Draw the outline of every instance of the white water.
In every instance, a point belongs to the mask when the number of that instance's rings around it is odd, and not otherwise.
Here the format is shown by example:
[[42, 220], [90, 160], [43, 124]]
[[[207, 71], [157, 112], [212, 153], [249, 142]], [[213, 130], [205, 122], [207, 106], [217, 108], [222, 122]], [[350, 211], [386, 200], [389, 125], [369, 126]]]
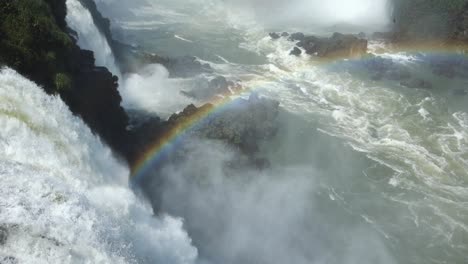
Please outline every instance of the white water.
[[[365, 244], [368, 252], [381, 252], [381, 256], [390, 255], [402, 263], [466, 263], [468, 252], [468, 213], [466, 205], [468, 198], [468, 131], [467, 96], [454, 96], [451, 92], [456, 89], [466, 89], [467, 80], [447, 79], [432, 75], [423, 65], [425, 56], [417, 53], [393, 53], [389, 51], [379, 55], [401, 67], [410, 67], [414, 75], [421, 72], [435, 84], [432, 90], [403, 88], [397, 81], [373, 81], [353, 72], [357, 62], [345, 60], [323, 65], [306, 56], [297, 58], [288, 54], [295, 44], [285, 40], [271, 41], [267, 30], [246, 12], [233, 9], [224, 3], [231, 1], [162, 1], [149, 1], [152, 5], [141, 7], [136, 5], [128, 7], [136, 17], [112, 17], [122, 34], [150, 51], [176, 54], [188, 50], [212, 65], [216, 74], [242, 80], [244, 87], [256, 90], [261, 94], [280, 101], [283, 108], [311, 125], [291, 122], [287, 129], [288, 133], [276, 143], [280, 149], [275, 162], [284, 167], [299, 164], [308, 168], [303, 174], [311, 178], [303, 184], [320, 185], [318, 193], [327, 195], [334, 205], [341, 207], [342, 211], [335, 216], [331, 205], [325, 202], [303, 197], [300, 188], [285, 200], [299, 204], [305, 199], [312, 205], [328, 207], [317, 213], [308, 207], [313, 216], [304, 221], [319, 229], [323, 228], [322, 222], [342, 218], [345, 223], [332, 224], [331, 230], [342, 229], [346, 237], [359, 238], [353, 230], [351, 215], [357, 215], [365, 226], [375, 230], [380, 234], [380, 238], [367, 243], [357, 240], [358, 245]], [[219, 246], [220, 250], [215, 253], [205, 249], [204, 253], [228, 262], [247, 252], [262, 260], [271, 261], [271, 250], [262, 249], [259, 237], [265, 236], [263, 240], [281, 241], [274, 219], [284, 219], [284, 206], [276, 211], [260, 197], [277, 199], [275, 187], [264, 183], [253, 194], [242, 192], [238, 195], [239, 189], [256, 188], [256, 180], [232, 184], [232, 179], [224, 174], [213, 157], [204, 159], [212, 151], [216, 157], [224, 157], [211, 145], [186, 164], [178, 164], [168, 173], [169, 181], [166, 192], [170, 198], [162, 204], [166, 210], [185, 217], [196, 242]], [[341, 6], [340, 13], [351, 16], [364, 11], [355, 9], [357, 1], [328, 1], [316, 9]], [[305, 235], [308, 230], [284, 221], [287, 227], [308, 245], [313, 244], [316, 249], [324, 244]], [[328, 140], [349, 146], [355, 151], [348, 153], [340, 147], [328, 156], [329, 143], [317, 142], [317, 129], [323, 135], [331, 135]], [[226, 213], [236, 221], [210, 215], [210, 208], [229, 208]], [[239, 235], [239, 240], [228, 236], [250, 229], [260, 233], [255, 238]], [[307, 248], [299, 253], [278, 242], [285, 251], [283, 256], [294, 252], [294, 257], [307, 256]], [[232, 250], [227, 245], [238, 241], [257, 249], [256, 254], [242, 246]], [[210, 237], [213, 225], [229, 233], [221, 237]], [[292, 28], [277, 26], [276, 31], [314, 31], [310, 28]], [[315, 174], [314, 159], [318, 165], [327, 168], [323, 174]], [[270, 12], [276, 5], [260, 4], [269, 13], [281, 18], [276, 12]], [[370, 52], [386, 48], [379, 43], [371, 43]], [[197, 173], [201, 175], [200, 186], [190, 180]], [[190, 39], [191, 43], [173, 39], [174, 34]], [[264, 57], [264, 62], [251, 63], [250, 57]], [[305, 263], [322, 263], [311, 257], [306, 259]], [[323, 240], [332, 239], [334, 232], [330, 230]], [[371, 163], [360, 167], [365, 156]], [[286, 180], [282, 185], [287, 190], [291, 183]], [[244, 1], [254, 5], [262, 1]], [[370, 247], [382, 244], [384, 249]], [[195, 5], [202, 7], [193, 12]], [[289, 1], [311, 3], [315, 1]], [[367, 18], [379, 14], [378, 10]], [[269, 216], [262, 219], [262, 212]], [[305, 7], [301, 13], [309, 13]], [[150, 25], [147, 21], [159, 21]], [[343, 263], [354, 263], [349, 259]]]
[[[466, 87], [466, 81], [437, 79], [433, 91], [402, 88], [398, 82], [375, 82], [353, 74], [353, 61], [341, 61], [328, 65], [318, 64], [306, 56], [298, 58], [288, 55], [294, 44], [285, 40], [273, 41], [267, 36], [268, 31], [245, 10], [245, 6], [216, 1], [150, 1], [151, 6], [126, 5], [135, 17], [114, 17], [115, 21], [132, 40], [153, 52], [176, 54], [191, 52], [210, 63], [217, 74], [242, 80], [244, 86], [280, 101], [284, 109], [314, 126], [291, 122], [286, 134], [276, 143], [281, 149], [275, 160], [285, 171], [249, 178], [250, 172], [235, 176], [245, 180], [234, 180], [223, 171], [222, 164], [234, 154], [210, 143], [197, 147], [191, 159], [168, 169], [165, 190], [156, 182], [154, 193], [162, 192], [166, 199], [162, 205], [166, 211], [186, 217], [188, 227], [203, 254], [222, 263], [236, 262], [244, 256], [251, 257], [246, 262], [255, 260], [267, 262], [294, 260], [298, 263], [376, 263], [388, 262], [415, 263], [466, 263], [468, 252], [468, 228], [467, 224], [468, 178], [468, 117], [466, 108], [453, 108], [456, 104], [466, 105], [466, 98], [447, 95], [440, 91]], [[154, 88], [139, 75], [133, 75], [132, 92], [123, 97], [133, 99], [132, 104], [163, 115], [178, 106], [180, 87], [161, 84]], [[379, 56], [402, 66], [410, 66], [416, 71], [423, 71], [418, 54], [388, 52]], [[343, 142], [356, 151], [349, 153], [343, 148], [334, 149], [333, 144], [317, 142], [316, 130], [330, 137], [330, 142]], [[341, 13], [348, 15], [359, 13], [349, 1]], [[383, 48], [379, 43], [371, 43], [371, 51]], [[254, 56], [264, 58], [263, 62], [250, 63]], [[333, 6], [344, 2], [331, 1], [322, 7]], [[322, 173], [316, 173], [315, 166], [328, 168]], [[152, 79], [160, 80], [155, 69], [155, 74], [147, 73]], [[359, 164], [366, 156], [371, 160], [369, 164]], [[315, 196], [327, 196], [332, 203], [319, 199]], [[278, 30], [296, 31], [298, 28], [279, 28]], [[193, 42], [182, 41], [173, 36], [181, 36]], [[327, 230], [318, 235], [311, 230]], [[329, 148], [335, 150], [331, 156], [326, 153]], [[299, 178], [301, 189], [294, 185]], [[314, 249], [320, 251], [308, 256]], [[321, 155], [328, 155], [324, 162]], [[283, 204], [278, 208], [271, 204]], [[307, 210], [306, 218], [301, 214]]]
[[[95, 25], [90, 12], [77, 0], [67, 0], [67, 16], [66, 18], [68, 26], [78, 33], [78, 44], [81, 48], [93, 51], [96, 59], [96, 65], [105, 67], [120, 79], [119, 86], [119, 90], [122, 95], [123, 99], [122, 105], [127, 109], [132, 110], [142, 110], [160, 114], [164, 119], [192, 102], [180, 94], [181, 89], [181, 82], [169, 79], [169, 74], [165, 68], [161, 65], [152, 65], [140, 70], [138, 73], [134, 73], [123, 76], [116, 64], [116, 60], [107, 40]], [[176, 35], [173, 37], [186, 42], [191, 41]]]
[[191, 244], [191, 240], [182, 228], [183, 220], [165, 215], [154, 217], [150, 206], [139, 199], [127, 186], [129, 170], [114, 158], [109, 148], [103, 145], [99, 139], [93, 135], [80, 119], [72, 115], [65, 104], [59, 98], [46, 95], [41, 88], [10, 69], [1, 69], [0, 74], [0, 176], [2, 184], [0, 190], [0, 227], [7, 230], [8, 234], [6, 244], [0, 247], [0, 262], [5, 257], [14, 257], [18, 263], [139, 263], [193, 263], [197, 256], [197, 250]]
[[91, 13], [81, 4], [79, 0], [66, 0], [67, 12], [66, 20], [67, 25], [78, 33], [78, 44], [81, 48], [94, 51], [94, 54], [97, 66], [104, 66], [112, 73], [120, 78], [121, 74], [109, 44], [106, 38], [99, 30], [94, 23]]

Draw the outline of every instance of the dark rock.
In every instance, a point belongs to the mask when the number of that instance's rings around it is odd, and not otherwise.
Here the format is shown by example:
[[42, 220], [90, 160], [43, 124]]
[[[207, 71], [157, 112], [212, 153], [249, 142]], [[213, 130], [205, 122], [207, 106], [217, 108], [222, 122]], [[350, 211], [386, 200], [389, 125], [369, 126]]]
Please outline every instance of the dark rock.
[[[173, 115], [166, 121], [148, 119], [132, 129], [132, 133], [136, 139], [134, 141], [137, 146], [147, 146], [149, 142], [153, 143], [158, 138], [163, 137], [167, 133], [190, 120], [197, 119], [200, 121], [189, 131], [189, 138], [197, 137], [223, 141], [227, 144], [236, 148], [249, 158], [251, 162], [261, 167], [268, 163], [255, 156], [259, 150], [259, 144], [271, 138], [276, 134], [278, 127], [277, 119], [279, 111], [279, 102], [258, 97], [254, 93], [248, 100], [244, 99], [238, 99], [220, 108], [213, 112], [215, 106], [211, 104], [206, 104], [199, 107], [192, 105], [187, 106], [182, 112]], [[138, 147], [141, 152], [144, 148]]]
[[401, 85], [408, 88], [417, 88], [426, 89], [430, 89], [433, 87], [431, 83], [427, 81], [420, 79], [410, 79], [408, 80], [407, 80], [400, 82], [400, 86]]
[[213, 98], [218, 95], [229, 95], [236, 91], [242, 90], [242, 86], [238, 83], [234, 83], [233, 81], [228, 81], [224, 76], [218, 76], [206, 83], [198, 82], [200, 83], [195, 83], [195, 88], [191, 90], [185, 91], [180, 92], [188, 97], [193, 98], [199, 100], [208, 100]]
[[65, 244], [61, 242], [54, 238], [53, 238], [43, 235], [38, 236], [42, 239], [47, 241], [58, 247], [63, 247]]
[[[125, 148], [128, 120], [127, 115], [121, 107], [121, 98], [117, 88], [117, 79], [105, 68], [95, 67], [93, 52], [81, 50], [73, 37], [73, 32], [68, 36], [65, 18], [66, 9], [64, 0], [34, 0], [17, 0], [15, 1], [0, 1], [0, 62], [12, 68], [42, 86], [48, 94], [59, 94], [75, 115], [79, 115], [101, 138], [120, 154], [125, 155], [126, 147]], [[23, 18], [18, 20], [18, 16]]]
[[338, 33], [334, 33], [330, 38], [321, 38], [313, 36], [305, 36], [301, 33], [294, 33], [298, 35], [293, 36], [292, 34], [290, 39], [295, 40], [300, 40], [296, 45], [305, 49], [306, 53], [310, 55], [314, 55], [320, 57], [354, 57], [361, 56], [367, 53], [367, 40], [358, 38], [352, 35], [347, 35]]
[[8, 233], [8, 229], [6, 227], [2, 226], [0, 226], [0, 246], [2, 246], [6, 244], [9, 234]]
[[287, 32], [283, 32], [281, 35], [281, 37], [288, 37], [289, 35], [289, 33]]
[[454, 32], [452, 38], [458, 41], [467, 42], [468, 42], [468, 2], [467, 2], [462, 10], [456, 15], [454, 23]]
[[138, 72], [138, 70], [149, 64], [161, 64], [168, 70], [171, 78], [190, 78], [205, 73], [212, 73], [213, 70], [209, 64], [204, 64], [198, 61], [196, 57], [190, 56], [175, 57], [173, 58], [160, 56], [156, 54], [151, 54], [140, 50], [130, 45], [117, 42], [114, 43], [116, 51], [116, 58], [120, 61], [121, 69], [124, 73], [131, 73]]
[[[259, 151], [259, 142], [270, 138], [277, 133], [277, 119], [279, 108], [279, 102], [258, 97], [256, 94], [252, 94], [248, 100], [242, 99], [238, 99], [215, 114], [208, 117], [205, 122], [195, 129], [194, 132], [197, 136], [213, 139], [220, 140], [238, 148], [245, 154], [252, 157]], [[187, 107], [184, 111], [171, 117], [168, 122], [170, 124], [176, 124], [200, 112], [207, 111], [215, 106], [210, 105], [205, 105], [199, 108], [192, 106]]]
[[11, 256], [3, 256], [5, 257], [0, 256], [0, 264], [17, 264], [19, 263], [17, 259], [15, 257]]
[[297, 47], [294, 47], [292, 51], [291, 49], [290, 55], [300, 56], [302, 54], [302, 50]]
[[361, 39], [365, 39], [367, 37], [366, 34], [367, 33], [361, 32], [356, 35], [356, 36]]
[[74, 70], [73, 75], [74, 80], [72, 89], [66, 90], [62, 92], [62, 97], [74, 114], [81, 116], [91, 129], [98, 134], [115, 150], [121, 155], [127, 156], [127, 150], [128, 136], [126, 128], [129, 123], [128, 117], [121, 105], [122, 99], [118, 91], [118, 78], [110, 73], [106, 68], [94, 66], [94, 57], [92, 52], [86, 51], [78, 50], [74, 61], [80, 66]]
[[300, 41], [304, 40], [305, 36], [303, 33], [299, 32], [297, 33], [295, 33], [291, 34], [289, 38], [288, 39], [288, 40], [293, 41]]
[[269, 36], [274, 40], [279, 39], [281, 36], [277, 33], [269, 33]]
[[168, 58], [164, 58], [160, 57], [158, 64], [159, 63], [165, 66], [168, 70], [171, 78], [188, 78], [204, 73], [212, 73], [213, 71], [209, 64], [203, 64], [198, 61], [196, 57], [188, 56], [182, 56], [184, 57]]

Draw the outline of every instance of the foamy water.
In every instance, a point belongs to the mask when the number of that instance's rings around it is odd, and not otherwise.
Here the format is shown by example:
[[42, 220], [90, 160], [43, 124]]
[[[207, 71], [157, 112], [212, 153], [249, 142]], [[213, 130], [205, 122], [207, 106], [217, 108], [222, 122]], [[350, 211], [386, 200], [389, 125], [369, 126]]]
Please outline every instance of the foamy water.
[[191, 244], [191, 240], [182, 227], [182, 220], [168, 216], [155, 217], [150, 206], [137, 197], [127, 186], [129, 171], [112, 154], [79, 118], [73, 116], [65, 105], [59, 98], [46, 95], [41, 88], [10, 69], [1, 69], [0, 74], [0, 174], [2, 181], [0, 192], [0, 226], [7, 235], [4, 245], [0, 246], [0, 260], [9, 258], [16, 263], [152, 263], [156, 262], [169, 263], [193, 263], [197, 255], [197, 251]]
[[[220, 154], [215, 158], [201, 150], [209, 149], [221, 153], [231, 153], [216, 146], [202, 146], [199, 155], [170, 171], [170, 184], [162, 192], [172, 198], [164, 203], [165, 210], [184, 217], [191, 233], [195, 234], [195, 242], [204, 255], [224, 263], [235, 262], [244, 253], [254, 259], [271, 262], [272, 256], [269, 252], [284, 246], [284, 256], [294, 255], [296, 263], [352, 263], [363, 256], [361, 245], [373, 244], [376, 256], [367, 255], [366, 263], [464, 263], [468, 254], [468, 160], [467, 138], [468, 130], [467, 98], [453, 93], [458, 89], [466, 89], [466, 79], [449, 79], [434, 75], [427, 66], [432, 55], [416, 52], [393, 52], [382, 42], [370, 42], [370, 52], [400, 68], [409, 69], [412, 75], [426, 77], [434, 83], [433, 89], [412, 89], [403, 87], [399, 82], [390, 80], [375, 81], [358, 70], [366, 60], [340, 60], [323, 63], [306, 56], [297, 57], [288, 55], [294, 44], [283, 38], [273, 42], [268, 35], [269, 31], [256, 22], [252, 14], [217, 1], [205, 1], [195, 12], [190, 1], [173, 1], [131, 8], [136, 17], [112, 17], [121, 34], [148, 51], [172, 55], [186, 52], [211, 65], [216, 74], [232, 80], [241, 80], [244, 87], [281, 102], [284, 111], [301, 120], [288, 123], [289, 116], [284, 117], [286, 133], [270, 144], [280, 146], [276, 153], [271, 153], [278, 165], [288, 169], [298, 167], [306, 169], [282, 172], [282, 176], [290, 174], [311, 188], [310, 193], [328, 199], [313, 199], [300, 190], [289, 199], [287, 194], [276, 196], [280, 189], [274, 182], [256, 190], [259, 181], [232, 182], [219, 167], [227, 158]], [[125, 98], [133, 98], [133, 105], [163, 116], [183, 108], [178, 93], [183, 87], [183, 81], [178, 80], [162, 87], [143, 85], [131, 86], [136, 90]], [[293, 210], [285, 222], [267, 221], [256, 213], [267, 207], [268, 219], [282, 219], [283, 210], [276, 209], [255, 194], [276, 201], [289, 201], [288, 206], [310, 200], [310, 205], [296, 208], [311, 213], [304, 218]], [[258, 247], [259, 241], [246, 235], [233, 241], [229, 238], [240, 230], [261, 230], [255, 238], [271, 239], [271, 247]], [[225, 218], [212, 216], [209, 208], [230, 208], [228, 215], [237, 219], [238, 226]], [[245, 203], [236, 203], [243, 185], [252, 184], [254, 191], [245, 194]], [[331, 228], [323, 240], [311, 238], [317, 233], [306, 231]], [[285, 226], [293, 226], [291, 233], [267, 234]], [[212, 226], [231, 232], [218, 237], [212, 233]], [[189, 176], [199, 175], [203, 186], [193, 185]], [[225, 245], [234, 241], [252, 246], [240, 247], [230, 248]], [[354, 247], [338, 244], [343, 237], [349, 237]], [[286, 190], [294, 189], [295, 184], [286, 179], [282, 184]], [[328, 251], [327, 238], [341, 251]], [[323, 224], [333, 218], [344, 219], [330, 226]], [[272, 172], [265, 177], [279, 177], [274, 163]], [[311, 249], [322, 249], [315, 257], [308, 255]], [[280, 28], [277, 30], [295, 32], [298, 28]], [[145, 82], [145, 78], [135, 75], [133, 81]], [[280, 241], [288, 241], [296, 247], [285, 247]], [[335, 260], [326, 257], [340, 252]], [[301, 223], [294, 222], [295, 217], [302, 219]], [[356, 226], [361, 226], [363, 231], [356, 231]], [[212, 164], [206, 168], [198, 164]], [[209, 75], [198, 78], [213, 78]], [[333, 155], [327, 155], [331, 148]]]

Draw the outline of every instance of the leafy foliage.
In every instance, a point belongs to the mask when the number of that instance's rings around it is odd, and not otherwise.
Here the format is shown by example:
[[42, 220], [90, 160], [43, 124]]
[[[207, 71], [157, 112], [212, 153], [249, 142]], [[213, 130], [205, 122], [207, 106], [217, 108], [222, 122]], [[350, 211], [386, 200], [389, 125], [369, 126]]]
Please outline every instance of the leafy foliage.
[[55, 83], [55, 77], [60, 72], [66, 72], [67, 65], [67, 61], [66, 57], [73, 44], [72, 40], [62, 29], [60, 24], [56, 20], [56, 14], [65, 14], [64, 6], [59, 5], [57, 0], [48, 0], [52, 5], [42, 0], [10, 0], [6, 1], [0, 1], [0, 62], [9, 66], [47, 86], [52, 87]]

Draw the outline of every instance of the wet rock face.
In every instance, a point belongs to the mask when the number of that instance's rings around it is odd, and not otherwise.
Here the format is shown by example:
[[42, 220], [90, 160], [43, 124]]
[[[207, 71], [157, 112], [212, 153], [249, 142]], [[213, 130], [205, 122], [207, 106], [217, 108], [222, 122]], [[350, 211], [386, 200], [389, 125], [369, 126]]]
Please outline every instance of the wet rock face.
[[334, 57], [338, 56], [349, 57], [355, 57], [364, 55], [367, 51], [367, 47], [368, 43], [366, 39], [361, 39], [353, 35], [347, 35], [338, 33], [334, 33], [332, 37], [328, 38], [319, 38], [312, 36], [306, 37], [296, 45], [305, 49], [307, 54], [314, 55], [321, 57]]
[[118, 90], [118, 78], [110, 73], [107, 68], [94, 66], [94, 56], [91, 51], [81, 50], [77, 50], [75, 56], [75, 61], [78, 65], [73, 73], [74, 80], [73, 85], [73, 89], [63, 91], [62, 96], [72, 112], [77, 115], [81, 116], [84, 121], [89, 125], [92, 130], [98, 134], [116, 151], [121, 155], [126, 156], [128, 139], [126, 128], [129, 122], [128, 117], [121, 105], [122, 99]]
[[291, 34], [289, 38], [287, 39], [290, 41], [303, 41], [305, 37], [306, 36], [302, 33], [298, 32], [299, 33], [295, 33]]
[[215, 109], [214, 105], [208, 104], [198, 107], [191, 105], [187, 106], [182, 112], [173, 115], [166, 121], [148, 118], [140, 123], [132, 129], [135, 140], [137, 146], [145, 146], [149, 142], [153, 142], [179, 125], [189, 122], [194, 119], [198, 120], [196, 126], [188, 132], [190, 138], [202, 138], [222, 141], [226, 144], [238, 149], [242, 153], [252, 162], [258, 165], [265, 165], [267, 162], [256, 157], [261, 143], [273, 137], [276, 133], [279, 125], [277, 122], [279, 111], [279, 102], [270, 99], [260, 98], [255, 94], [246, 99], [237, 99], [224, 106], [220, 106]]
[[367, 54], [368, 41], [362, 37], [366, 36], [358, 35], [335, 33], [329, 38], [324, 38], [313, 36], [307, 36], [304, 34], [299, 32], [289, 35], [288, 40], [290, 41], [297, 42], [297, 47], [292, 50], [290, 54], [291, 55], [299, 56], [302, 52], [298, 47], [304, 49], [306, 54], [324, 58], [333, 57], [357, 57]]
[[[258, 152], [260, 142], [268, 139], [275, 135], [278, 127], [277, 120], [279, 109], [279, 102], [272, 100], [263, 98], [259, 98], [256, 94], [252, 94], [248, 100], [242, 99], [238, 99], [207, 117], [205, 122], [200, 126], [196, 128], [194, 132], [196, 136], [223, 141], [238, 148], [242, 152], [249, 156], [253, 156]], [[211, 105], [207, 105], [197, 108], [192, 105], [187, 107], [184, 111], [171, 117], [168, 122], [169, 124], [175, 124], [189, 118], [199, 111], [203, 111], [207, 108], [214, 107]]]
[[291, 49], [290, 55], [299, 56], [302, 54], [302, 50], [297, 47], [294, 47], [292, 51]]
[[217, 96], [221, 96], [228, 95], [232, 94], [243, 89], [240, 83], [235, 82], [228, 80], [222, 76], [218, 76], [211, 80], [207, 81], [203, 80], [196, 84], [196, 88], [189, 90], [180, 92], [184, 95], [191, 98], [196, 99], [200, 101], [206, 101], [212, 99]]
[[6, 244], [8, 237], [8, 229], [6, 227], [2, 226], [0, 226], [0, 246], [2, 246]]
[[468, 41], [468, 2], [465, 0], [448, 0], [444, 1], [428, 0], [411, 1], [403, 0], [393, 0], [394, 31], [396, 40], [413, 41], [429, 40], [446, 41]]
[[3, 256], [5, 257], [0, 256], [0, 264], [18, 264], [19, 262], [15, 257], [11, 256]]
[[269, 36], [274, 40], [279, 39], [281, 36], [277, 33], [269, 33]]

